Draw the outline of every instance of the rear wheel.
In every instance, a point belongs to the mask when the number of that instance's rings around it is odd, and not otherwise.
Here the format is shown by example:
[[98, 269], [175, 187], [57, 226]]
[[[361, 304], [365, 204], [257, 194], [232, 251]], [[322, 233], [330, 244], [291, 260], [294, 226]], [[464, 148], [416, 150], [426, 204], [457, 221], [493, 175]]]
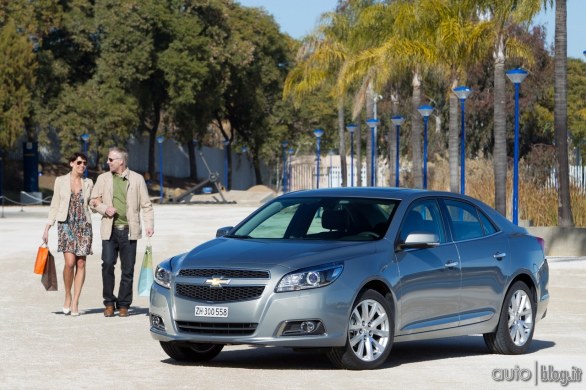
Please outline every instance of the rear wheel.
[[391, 307], [388, 301], [380, 294], [373, 290], [366, 290], [357, 297], [349, 319], [346, 346], [333, 348], [327, 352], [328, 357], [333, 364], [340, 368], [355, 370], [372, 369], [377, 367], [384, 363], [389, 355], [392, 346], [394, 333], [394, 321]]
[[483, 335], [486, 344], [491, 352], [502, 354], [522, 354], [526, 352], [530, 345], [534, 333], [535, 319], [534, 300], [532, 292], [525, 283], [518, 280], [509, 290], [505, 298], [501, 311], [499, 322], [495, 332]]
[[204, 362], [212, 359], [222, 351], [224, 345], [220, 344], [185, 343], [167, 342], [162, 342], [161, 340], [160, 344], [165, 353], [174, 360], [181, 361]]

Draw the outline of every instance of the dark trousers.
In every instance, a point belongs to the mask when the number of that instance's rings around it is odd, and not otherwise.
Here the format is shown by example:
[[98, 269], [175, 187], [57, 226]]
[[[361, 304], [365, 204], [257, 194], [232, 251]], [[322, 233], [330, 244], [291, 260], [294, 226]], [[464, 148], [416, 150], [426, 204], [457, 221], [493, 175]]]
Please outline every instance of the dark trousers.
[[[102, 271], [104, 306], [128, 307], [131, 305], [133, 297], [133, 280], [136, 257], [137, 240], [129, 240], [129, 229], [120, 230], [113, 227], [111, 238], [108, 240], [102, 240]], [[117, 298], [114, 294], [115, 280], [115, 266], [117, 262], [118, 254], [120, 255], [121, 271], [121, 279]]]

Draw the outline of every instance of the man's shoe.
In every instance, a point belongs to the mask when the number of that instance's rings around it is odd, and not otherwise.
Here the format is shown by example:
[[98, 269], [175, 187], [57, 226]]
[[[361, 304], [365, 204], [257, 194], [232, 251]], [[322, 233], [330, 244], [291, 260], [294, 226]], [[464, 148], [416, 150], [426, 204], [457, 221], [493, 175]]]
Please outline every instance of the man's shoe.
[[105, 307], [104, 312], [104, 316], [107, 317], [113, 317], [114, 315], [114, 306], [110, 305], [109, 305]]
[[129, 315], [128, 311], [128, 307], [120, 307], [119, 310], [119, 316], [122, 317], [128, 317]]

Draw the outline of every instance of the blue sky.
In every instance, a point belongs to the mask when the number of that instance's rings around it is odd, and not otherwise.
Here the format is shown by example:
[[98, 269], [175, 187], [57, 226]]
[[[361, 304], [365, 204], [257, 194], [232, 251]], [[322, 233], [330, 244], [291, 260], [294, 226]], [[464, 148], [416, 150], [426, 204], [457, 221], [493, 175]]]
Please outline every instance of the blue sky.
[[[236, 0], [241, 4], [245, 6], [263, 7], [272, 15], [280, 26], [282, 31], [298, 39], [311, 32], [315, 26], [321, 14], [335, 9], [338, 0]], [[585, 59], [583, 52], [586, 48], [584, 40], [586, 36], [586, 0], [567, 0], [568, 48], [568, 56]], [[555, 13], [552, 9], [541, 14], [535, 19], [536, 23], [545, 25], [547, 31], [548, 43], [552, 43], [555, 25], [554, 17]]]

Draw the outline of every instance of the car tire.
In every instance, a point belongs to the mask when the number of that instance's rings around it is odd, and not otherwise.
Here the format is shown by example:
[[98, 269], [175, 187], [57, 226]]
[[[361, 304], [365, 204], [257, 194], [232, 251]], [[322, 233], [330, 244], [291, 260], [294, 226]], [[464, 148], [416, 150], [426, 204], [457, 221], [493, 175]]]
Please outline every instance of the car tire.
[[224, 345], [220, 344], [187, 343], [166, 342], [161, 341], [160, 344], [165, 353], [171, 358], [178, 361], [204, 362], [212, 359], [218, 355], [223, 349]]
[[532, 341], [535, 325], [535, 302], [533, 294], [526, 284], [518, 280], [512, 285], [504, 299], [498, 324], [495, 332], [483, 335], [486, 345], [492, 353], [505, 354], [522, 354], [527, 351]]
[[354, 303], [348, 323], [346, 346], [331, 348], [326, 354], [334, 366], [345, 369], [358, 370], [374, 369], [384, 363], [390, 354], [394, 336], [394, 321], [392, 309], [389, 301], [379, 293], [373, 290], [366, 290], [360, 294]]

